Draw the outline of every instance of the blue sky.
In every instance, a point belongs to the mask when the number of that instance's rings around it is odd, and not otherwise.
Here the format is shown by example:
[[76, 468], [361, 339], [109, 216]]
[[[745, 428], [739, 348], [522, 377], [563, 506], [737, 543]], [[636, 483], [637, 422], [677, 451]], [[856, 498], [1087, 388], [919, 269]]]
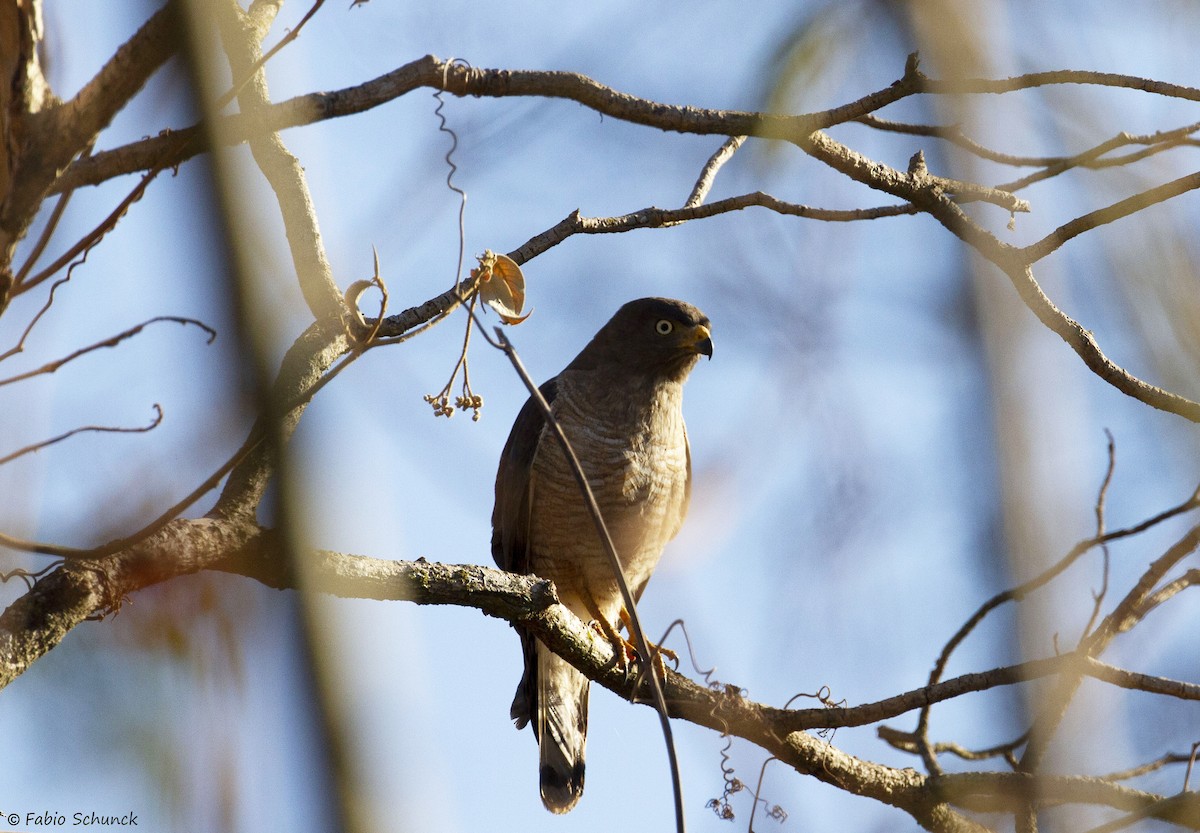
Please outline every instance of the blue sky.
[[[925, 217], [831, 226], [752, 210], [666, 230], [573, 238], [525, 266], [533, 317], [509, 334], [538, 381], [556, 373], [623, 301], [648, 294], [684, 297], [714, 320], [715, 357], [695, 370], [684, 401], [695, 466], [694, 507], [640, 606], [651, 635], [683, 617], [701, 662], [757, 700], [777, 704], [822, 686], [856, 704], [921, 685], [942, 644], [986, 596], [1049, 563], [1092, 529], [1091, 506], [1105, 467], [1103, 427], [1115, 434], [1120, 464], [1110, 494], [1110, 528], [1130, 524], [1186, 497], [1195, 486], [1196, 430], [1109, 389], [1016, 301], [1012, 288]], [[295, 597], [226, 576], [197, 576], [141, 594], [116, 618], [83, 626], [2, 694], [0, 811], [132, 809], [159, 830], [325, 829], [320, 762], [296, 636]], [[506, 719], [521, 660], [511, 628], [470, 611], [321, 598], [314, 607], [364, 814], [379, 829], [600, 831], [630, 822], [660, 830], [672, 823], [666, 759], [654, 714], [598, 690], [591, 699], [587, 789], [579, 808], [561, 820], [544, 812], [537, 795], [535, 742]], [[780, 106], [811, 110], [845, 102], [898, 78], [915, 41], [896, 19], [853, 3], [824, 18], [813, 4], [607, 4], [568, 9], [537, 3], [416, 6], [375, 1], [359, 9], [330, 4], [268, 68], [274, 99], [360, 83], [430, 52], [483, 66], [580, 71], [623, 91], [670, 103], [759, 109], [795, 36], [820, 19], [833, 54], [806, 65]], [[294, 440], [306, 537], [315, 546], [379, 557], [487, 564], [494, 465], [524, 393], [504, 358], [475, 341], [471, 380], [485, 401], [482, 420], [435, 420], [421, 395], [438, 391], [451, 371], [465, 322], [458, 316], [408, 344], [370, 352], [315, 400]], [[159, 402], [167, 418], [152, 434], [81, 437], [0, 469], [0, 529], [39, 539], [84, 546], [127, 531], [186, 493], [242, 442], [248, 422], [237, 394], [237, 354], [227, 337], [207, 347], [200, 332], [160, 323], [127, 344], [0, 395], [0, 453], [83, 423], [145, 424]], [[510, 251], [577, 208], [590, 217], [682, 204], [717, 139], [650, 132], [561, 101], [447, 99], [445, 113], [459, 137], [457, 184], [468, 192], [466, 252]], [[439, 293], [455, 276], [458, 200], [444, 185], [447, 136], [438, 133], [432, 96], [421, 91], [367, 113], [284, 133], [305, 168], [339, 285], [369, 275], [376, 246], [396, 311]], [[16, 372], [159, 314], [191, 315], [229, 333], [213, 228], [204, 208], [205, 164], [193, 161], [158, 182], [68, 284]], [[1200, 392], [1182, 343], [1195, 322], [1163, 299], [1194, 292], [1191, 196], [1081, 239], [1047, 261], [1038, 274], [1051, 297], [1093, 331], [1115, 360], [1194, 399]], [[1117, 4], [972, 4], [996, 75], [1064, 67], [1110, 70], [1198, 85], [1175, 3], [1149, 3], [1136, 20], [1113, 24]], [[1189, 106], [1150, 96], [1069, 88], [983, 101], [972, 127], [1003, 150], [1038, 154], [1080, 150], [1123, 129], [1144, 133], [1197, 120]], [[1089, 687], [1062, 764], [1095, 772], [1132, 765], [1200, 734], [1194, 712], [1125, 730], [1126, 702]], [[721, 172], [712, 198], [761, 189], [796, 202], [843, 209], [887, 202], [788, 149], [751, 142]], [[966, 643], [951, 674], [1052, 652], [1051, 634], [1079, 632], [1100, 574], [1094, 560], [1031, 608], [1024, 648], [1009, 610]], [[60, 95], [72, 95], [152, 8], [47, 0], [51, 79]], [[1073, 215], [1188, 171], [1192, 149], [1148, 161], [1129, 176], [1085, 173], [1029, 190], [1036, 210], [1018, 219], [1013, 242], [1031, 241]], [[774, 766], [768, 769], [764, 796], [790, 814], [780, 830], [915, 826], [900, 814]], [[247, 177], [275, 321], [290, 338], [306, 324], [272, 200], [251, 173]], [[988, 746], [1020, 732], [1021, 702], [1005, 691], [935, 711], [934, 738]], [[721, 792], [719, 737], [676, 723], [691, 830], [731, 830], [703, 806]], [[191, 121], [177, 66], [163, 73], [99, 140], [105, 149]], [[1118, 644], [1113, 661], [1185, 678], [1197, 659], [1183, 611], [1164, 610], [1152, 634]], [[962, 172], [963, 160], [935, 144], [844, 126], [833, 135], [897, 167], [923, 147], [932, 169]], [[52, 253], [82, 235], [134, 185], [132, 178], [76, 195]], [[832, 741], [844, 750], [896, 766], [917, 765], [863, 729], [839, 731]], [[1127, 579], [1171, 538], [1167, 531], [1114, 549], [1114, 580]], [[754, 782], [764, 753], [736, 741], [731, 761], [741, 779]], [[937, 103], [921, 98], [884, 116], [946, 121]], [[40, 301], [30, 298], [0, 321], [5, 348]], [[1112, 733], [1096, 738], [1081, 718], [1109, 714]], [[733, 800], [741, 831], [751, 808], [745, 793]], [[305, 7], [290, 3], [280, 24], [293, 26]], [[6, 604], [21, 587], [0, 586]]]

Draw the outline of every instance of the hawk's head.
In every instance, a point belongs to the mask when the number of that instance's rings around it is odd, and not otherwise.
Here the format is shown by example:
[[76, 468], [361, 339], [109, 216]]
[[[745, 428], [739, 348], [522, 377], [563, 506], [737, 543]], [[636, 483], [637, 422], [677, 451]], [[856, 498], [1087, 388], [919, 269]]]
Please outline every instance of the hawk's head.
[[619, 369], [624, 372], [660, 379], [683, 380], [702, 355], [712, 358], [713, 347], [709, 319], [697, 308], [683, 301], [665, 298], [642, 298], [624, 304], [600, 330], [570, 366], [575, 369], [594, 368]]

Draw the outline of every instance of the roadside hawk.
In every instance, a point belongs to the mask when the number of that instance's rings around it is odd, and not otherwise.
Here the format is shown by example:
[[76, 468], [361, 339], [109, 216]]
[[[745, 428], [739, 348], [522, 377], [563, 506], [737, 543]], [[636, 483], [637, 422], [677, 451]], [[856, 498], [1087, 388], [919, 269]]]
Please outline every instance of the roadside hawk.
[[[682, 410], [682, 386], [700, 355], [713, 355], [709, 319], [693, 306], [673, 299], [645, 298], [624, 304], [562, 372], [539, 387], [580, 461], [619, 556], [633, 598], [640, 598], [667, 542], [678, 533], [689, 505], [691, 473], [690, 454]], [[518, 414], [500, 459], [495, 488], [492, 554], [500, 568], [553, 580], [562, 603], [585, 621], [594, 620], [624, 656], [625, 645], [614, 628], [623, 610], [622, 598], [609, 561], [569, 465], [536, 403], [530, 398]], [[552, 813], [567, 813], [578, 801], [583, 791], [589, 680], [528, 635], [521, 632], [525, 668], [509, 713], [519, 729], [531, 722], [540, 750], [540, 789], [543, 802]]]

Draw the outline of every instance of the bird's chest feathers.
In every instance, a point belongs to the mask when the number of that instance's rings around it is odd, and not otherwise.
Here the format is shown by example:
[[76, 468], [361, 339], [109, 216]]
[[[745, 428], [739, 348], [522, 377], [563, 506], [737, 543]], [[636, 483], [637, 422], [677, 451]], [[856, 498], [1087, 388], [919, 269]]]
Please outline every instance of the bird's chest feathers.
[[[631, 588], [644, 587], [667, 542], [677, 534], [687, 510], [689, 490], [688, 448], [682, 415], [682, 391], [679, 383], [638, 388], [617, 381], [610, 385], [598, 384], [596, 379], [577, 380], [561, 373], [552, 410], [579, 459]], [[542, 432], [533, 462], [530, 480], [529, 540], [536, 572], [556, 583], [564, 603], [580, 615], [594, 615], [597, 607], [611, 622], [621, 605], [612, 570], [573, 473], [548, 425]]]
[[591, 487], [611, 505], [647, 508], [662, 501], [674, 502], [687, 477], [687, 446], [682, 414], [682, 386], [678, 384], [661, 385], [650, 391], [627, 391], [605, 387], [603, 396], [586, 398], [577, 394], [568, 382], [556, 401], [554, 411], [586, 473]]

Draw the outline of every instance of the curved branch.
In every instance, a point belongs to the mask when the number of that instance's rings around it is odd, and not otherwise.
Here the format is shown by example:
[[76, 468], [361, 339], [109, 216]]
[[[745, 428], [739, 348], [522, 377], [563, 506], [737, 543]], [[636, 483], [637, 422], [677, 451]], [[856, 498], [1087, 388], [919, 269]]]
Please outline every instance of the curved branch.
[[[284, 440], [294, 431], [308, 403], [305, 393], [317, 385], [324, 374], [351, 346], [340, 321], [326, 320], [312, 323], [296, 340], [285, 354], [271, 389], [272, 400], [277, 403], [281, 411], [276, 429]], [[266, 422], [261, 416], [252, 427], [221, 494], [209, 515], [214, 517], [242, 515], [253, 518], [275, 468], [274, 454], [271, 443], [261, 441], [266, 435]]]
[[0, 465], [4, 465], [26, 454], [32, 453], [58, 443], [80, 433], [94, 432], [101, 433], [145, 433], [153, 430], [162, 422], [163, 414], [161, 406], [155, 402], [153, 406], [156, 415], [147, 426], [131, 427], [88, 425], [75, 428], [51, 438], [22, 448], [7, 455], [0, 457]]
[[[1199, 186], [1200, 174], [1192, 175], [1072, 220], [1039, 242], [1021, 250], [1003, 243], [967, 216], [950, 197], [991, 202], [1012, 211], [1028, 211], [1029, 205], [1006, 190], [934, 176], [918, 166], [906, 174], [860, 155], [825, 135], [818, 128], [863, 116], [915, 92], [947, 92], [950, 88], [920, 76], [911, 60], [902, 80], [843, 108], [799, 116], [780, 116], [664, 105], [622, 93], [575, 73], [473, 69], [427, 56], [364, 84], [333, 93], [312, 94], [261, 108], [262, 129], [276, 131], [284, 127], [363, 111], [424, 85], [461, 95], [494, 96], [522, 95], [567, 98], [613, 117], [665, 130], [782, 139], [796, 144], [813, 156], [871, 188], [893, 194], [911, 205], [836, 215], [802, 206], [791, 206], [766, 195], [741, 198], [742, 204], [726, 201], [660, 214], [655, 209], [589, 223], [575, 213], [509, 255], [520, 264], [572, 233], [598, 233], [667, 224], [758, 203], [783, 213], [842, 220], [925, 211], [1007, 273], [1025, 303], [1045, 325], [1062, 337], [1092, 371], [1119, 390], [1152, 406], [1200, 423], [1200, 404], [1141, 380], [1106, 357], [1090, 333], [1051, 302], [1034, 279], [1029, 265], [1083, 232]], [[1044, 83], [1117, 83], [1128, 77], [1089, 73], [1062, 73], [1027, 76], [978, 91], [997, 91]], [[225, 142], [243, 141], [256, 133], [246, 120], [236, 116], [217, 120]], [[174, 164], [169, 145], [163, 144], [157, 164]], [[109, 154], [100, 154], [85, 162], [92, 166], [106, 166]], [[1160, 92], [1136, 81], [1124, 85]], [[68, 177], [62, 179], [74, 186], [82, 183]]]
[[209, 333], [207, 343], [211, 344], [217, 335], [215, 330], [197, 319], [175, 316], [157, 316], [113, 336], [77, 350], [62, 358], [47, 363], [37, 368], [0, 380], [0, 386], [24, 380], [34, 376], [53, 373], [66, 364], [88, 353], [104, 348], [111, 348], [138, 334], [151, 324], [163, 321], [175, 322], [184, 326], [193, 325]]

